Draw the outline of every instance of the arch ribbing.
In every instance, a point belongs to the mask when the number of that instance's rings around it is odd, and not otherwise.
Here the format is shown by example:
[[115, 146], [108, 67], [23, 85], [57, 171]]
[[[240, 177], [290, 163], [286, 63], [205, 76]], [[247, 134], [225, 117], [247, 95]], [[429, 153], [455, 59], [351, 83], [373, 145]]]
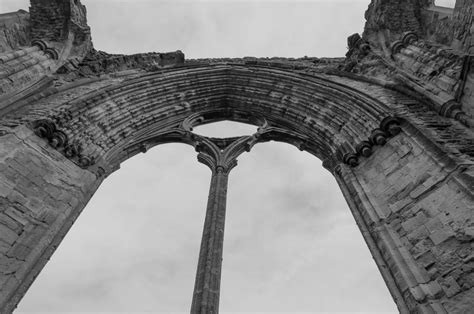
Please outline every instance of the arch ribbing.
[[[329, 75], [311, 75], [278, 68], [236, 64], [206, 65], [186, 65], [148, 73], [138, 73], [120, 78], [115, 78], [103, 88], [77, 97], [51, 108], [48, 102], [45, 107], [36, 106], [30, 117], [32, 123], [41, 119], [51, 120], [58, 129], [67, 136], [69, 145], [75, 145], [76, 155], [86, 156], [89, 160], [83, 165], [88, 166], [100, 161], [106, 163], [122, 161], [127, 158], [126, 150], [143, 135], [178, 127], [189, 115], [198, 114], [206, 118], [202, 124], [225, 119], [254, 124], [256, 117], [264, 118], [270, 126], [302, 134], [312, 142], [312, 153], [322, 160], [334, 160], [338, 155], [355, 154], [359, 143], [368, 141], [373, 131], [378, 128], [383, 119], [390, 116], [392, 112], [387, 105], [357, 90], [332, 81]], [[118, 165], [108, 165], [113, 168]]]

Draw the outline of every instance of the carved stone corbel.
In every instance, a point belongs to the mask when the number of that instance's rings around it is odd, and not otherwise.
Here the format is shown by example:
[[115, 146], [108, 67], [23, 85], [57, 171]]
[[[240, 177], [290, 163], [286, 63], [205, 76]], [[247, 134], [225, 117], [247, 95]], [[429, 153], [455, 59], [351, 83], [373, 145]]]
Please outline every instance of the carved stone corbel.
[[47, 140], [51, 147], [59, 151], [66, 157], [74, 162], [82, 168], [86, 168], [94, 164], [95, 157], [91, 156], [87, 156], [82, 154], [83, 150], [82, 146], [76, 142], [71, 142], [66, 133], [58, 129], [57, 125], [53, 121], [46, 119], [42, 119], [32, 123], [32, 127], [35, 133], [38, 137], [43, 138]]
[[79, 153], [81, 149], [80, 149], [79, 145], [76, 144], [78, 143], [72, 143], [65, 147], [64, 152], [65, 156], [69, 158], [73, 158], [77, 156]]
[[66, 134], [63, 132], [58, 130], [54, 132], [50, 141], [50, 145], [54, 148], [59, 149], [57, 148], [66, 147], [68, 144], [68, 138]]
[[347, 143], [343, 143], [337, 150], [337, 154], [340, 160], [341, 160], [346, 164], [350, 165], [352, 167], [356, 167], [359, 163], [357, 154], [351, 146]]
[[403, 34], [401, 39], [393, 42], [390, 47], [392, 56], [393, 56], [398, 53], [400, 53], [402, 49], [407, 47], [409, 45], [419, 40], [419, 39], [418, 35], [414, 32], [412, 31], [408, 31]]
[[402, 37], [402, 41], [405, 46], [407, 46], [419, 40], [419, 38], [417, 34], [413, 31], [408, 31], [404, 33]]
[[93, 164], [93, 158], [86, 156], [79, 155], [78, 161], [79, 165], [83, 168], [87, 168], [89, 166]]
[[59, 54], [56, 48], [50, 47], [48, 46], [46, 42], [40, 39], [36, 39], [31, 42], [32, 46], [36, 46], [48, 56], [52, 59], [57, 60], [59, 59]]
[[341, 145], [338, 150], [338, 159], [352, 167], [356, 167], [359, 163], [359, 157], [364, 157], [366, 158], [371, 156], [375, 147], [385, 145], [389, 138], [395, 136], [401, 132], [401, 122], [399, 118], [390, 116], [383, 119], [380, 124], [380, 128], [373, 130], [369, 138], [366, 140], [359, 143], [355, 146], [355, 153], [351, 146], [347, 142]]
[[390, 136], [394, 136], [400, 133], [401, 132], [400, 121], [398, 118], [394, 117], [385, 117], [380, 124], [380, 129]]
[[369, 142], [374, 145], [377, 145], [382, 146], [386, 144], [388, 135], [383, 131], [381, 129], [377, 128], [378, 129], [373, 130], [369, 138]]
[[38, 39], [36, 39], [31, 42], [32, 47], [33, 46], [38, 46], [41, 51], [45, 51], [47, 49], [47, 45], [45, 41]]
[[34, 128], [34, 132], [38, 137], [45, 138], [49, 140], [52, 138], [53, 134], [56, 130], [56, 126], [55, 126], [54, 122], [53, 122], [49, 120], [39, 120], [34, 123], [33, 128]]
[[57, 50], [57, 49], [49, 47], [44, 50], [45, 55], [49, 56], [51, 59], [58, 60], [59, 58], [59, 54]]
[[357, 33], [354, 34], [350, 36], [347, 39], [349, 51], [346, 56], [350, 56], [354, 54], [355, 51], [357, 51], [363, 55], [364, 55], [368, 54], [371, 49], [370, 44], [365, 40]]
[[369, 157], [372, 153], [372, 146], [369, 141], [364, 141], [356, 145], [356, 150], [358, 154], [365, 157]]

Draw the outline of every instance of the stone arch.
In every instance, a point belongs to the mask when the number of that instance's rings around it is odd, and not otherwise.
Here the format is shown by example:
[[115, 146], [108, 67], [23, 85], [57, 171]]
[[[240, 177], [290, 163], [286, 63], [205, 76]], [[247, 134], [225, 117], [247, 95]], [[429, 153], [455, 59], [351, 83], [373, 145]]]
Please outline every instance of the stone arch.
[[[393, 117], [396, 111], [379, 100], [346, 85], [333, 81], [327, 76], [302, 74], [279, 68], [279, 64], [267, 66], [254, 66], [245, 62], [239, 65], [191, 65], [154, 73], [148, 73], [114, 82], [102, 82], [108, 86], [55, 105], [56, 99], [63, 99], [63, 94], [74, 95], [74, 89], [40, 100], [31, 113], [22, 114], [23, 121], [28, 121], [32, 128], [38, 131], [40, 136], [55, 140], [53, 145], [64, 146], [64, 154], [69, 155], [68, 146], [77, 145], [72, 157], [77, 164], [81, 164], [81, 156], [90, 160], [86, 163], [96, 163], [102, 157], [109, 168], [116, 158], [118, 163], [128, 156], [118, 156], [133, 148], [133, 143], [144, 141], [143, 137], [155, 135], [168, 129], [184, 127], [198, 123], [208, 123], [226, 119], [260, 125], [264, 119], [269, 125], [300, 134], [300, 141], [306, 141], [307, 149], [323, 160], [330, 160], [340, 152], [342, 159], [345, 154], [357, 155], [357, 146], [365, 142], [369, 149], [375, 142], [374, 136], [386, 137], [388, 129], [394, 124], [400, 124]], [[80, 86], [85, 89], [94, 84]]]
[[[36, 150], [41, 150], [43, 159], [75, 169], [77, 185], [97, 187], [107, 174], [118, 168], [120, 162], [154, 145], [169, 142], [184, 142], [196, 146], [206, 138], [199, 139], [190, 131], [195, 124], [227, 119], [261, 125], [257, 135], [242, 138], [246, 145], [240, 149], [249, 149], [260, 141], [279, 140], [287, 142], [306, 150], [325, 161], [325, 166], [335, 175], [395, 300], [401, 310], [409, 308], [405, 301], [408, 293], [424, 302], [417, 307], [429, 306], [428, 300], [437, 296], [441, 290], [400, 244], [402, 238], [391, 228], [398, 210], [417, 201], [401, 197], [396, 193], [389, 198], [402, 198], [391, 204], [383, 205], [368, 187], [373, 175], [378, 184], [390, 189], [383, 181], [384, 171], [373, 171], [381, 166], [406, 171], [405, 167], [392, 159], [392, 164], [384, 165], [382, 155], [418, 159], [438, 166], [437, 172], [440, 176], [447, 163], [430, 151], [422, 151], [431, 140], [418, 136], [419, 129], [411, 123], [408, 115], [395, 118], [391, 115], [401, 112], [397, 103], [383, 103], [378, 99], [350, 87], [351, 84], [365, 84], [337, 77], [350, 83], [346, 85], [335, 83], [329, 76], [300, 74], [273, 66], [261, 67], [237, 65], [198, 66], [167, 68], [165, 77], [161, 72], [122, 78], [119, 82], [104, 82], [106, 87], [83, 95], [84, 85], [66, 91], [71, 99], [64, 100], [64, 92], [56, 93], [38, 101], [33, 108], [21, 114], [21, 125], [5, 130], [5, 137], [22, 138], [17, 132], [23, 133], [23, 141], [33, 141]], [[412, 193], [418, 189], [422, 192], [433, 187], [437, 183], [421, 174], [397, 193]], [[64, 217], [63, 228], [55, 233], [54, 239], [60, 239], [79, 210], [68, 203], [72, 216]], [[87, 188], [88, 194], [76, 190], [78, 207], [83, 207], [94, 191]], [[397, 93], [373, 86], [382, 98], [389, 96], [396, 97]], [[50, 256], [44, 250], [58, 244], [47, 243], [39, 257], [45, 260]], [[227, 147], [226, 140], [214, 141], [218, 146]], [[52, 169], [52, 176], [59, 176], [56, 164]], [[18, 118], [13, 112], [9, 117], [10, 123]], [[376, 232], [374, 226], [388, 228]], [[23, 156], [26, 165], [30, 156]], [[34, 276], [34, 269], [25, 276]], [[190, 69], [191, 75], [182, 74]], [[255, 71], [250, 77], [248, 71]], [[24, 148], [17, 148], [18, 154]]]
[[[55, 2], [46, 7], [43, 0], [33, 0], [30, 23], [22, 14], [19, 18], [21, 24], [33, 23], [30, 46], [1, 55], [0, 134], [0, 307], [4, 313], [12, 311], [102, 181], [125, 160], [152, 146], [168, 142], [183, 142], [196, 147], [199, 160], [210, 167], [213, 174], [208, 212], [225, 210], [225, 188], [229, 172], [235, 166], [238, 155], [260, 142], [274, 140], [287, 142], [318, 157], [335, 177], [400, 312], [441, 313], [462, 311], [473, 307], [473, 234], [474, 141], [470, 100], [471, 57], [439, 49], [434, 52], [433, 44], [421, 37], [426, 20], [413, 20], [415, 31], [398, 30], [396, 20], [381, 27], [373, 16], [404, 8], [402, 3], [392, 6], [376, 1], [369, 6], [366, 34], [348, 37], [349, 53], [342, 59], [262, 59], [252, 58], [185, 61], [182, 52], [143, 54], [129, 56], [111, 55], [93, 50], [83, 5], [70, 0], [66, 6]], [[202, 250], [210, 252], [216, 271], [203, 272], [203, 279], [197, 275], [193, 313], [218, 311], [219, 280], [210, 281], [204, 274], [220, 275], [219, 249], [212, 251], [206, 241], [211, 237], [204, 232]], [[225, 119], [259, 125], [259, 131], [251, 136], [229, 139], [212, 139], [192, 134], [192, 126]], [[454, 30], [442, 40], [453, 39], [453, 44], [470, 52], [468, 31], [461, 39]], [[419, 60], [435, 57], [445, 63], [435, 69]], [[421, 4], [415, 1], [406, 19], [417, 19]], [[198, 287], [206, 280], [216, 285], [205, 291]], [[461, 3], [455, 14], [462, 15], [464, 11], [470, 4]], [[44, 21], [54, 17], [55, 23], [45, 25]], [[460, 25], [454, 21], [447, 26], [455, 28]]]

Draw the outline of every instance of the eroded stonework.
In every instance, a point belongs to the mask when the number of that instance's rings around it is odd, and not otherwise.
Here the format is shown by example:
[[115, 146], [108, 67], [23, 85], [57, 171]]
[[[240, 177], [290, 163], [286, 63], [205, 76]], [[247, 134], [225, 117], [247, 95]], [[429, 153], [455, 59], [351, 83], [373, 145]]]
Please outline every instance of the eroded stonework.
[[[396, 304], [401, 313], [469, 313], [474, 307], [474, 121], [473, 0], [458, 0], [454, 9], [436, 7], [432, 0], [373, 0], [366, 14], [365, 33], [348, 36], [348, 54], [343, 58], [254, 58], [186, 60], [182, 52], [115, 55], [93, 49], [85, 8], [78, 0], [32, 0], [30, 10], [0, 15], [0, 137], [0, 313], [11, 313], [96, 190], [108, 175], [120, 168], [120, 163], [161, 143], [180, 142], [195, 146], [199, 160], [212, 170], [212, 178], [191, 313], [218, 313], [227, 181], [230, 171], [237, 163], [237, 157], [259, 143], [269, 141], [286, 142], [315, 155], [335, 177]], [[243, 138], [215, 139], [195, 135], [192, 131], [196, 125], [229, 119], [259, 126], [257, 134]]]

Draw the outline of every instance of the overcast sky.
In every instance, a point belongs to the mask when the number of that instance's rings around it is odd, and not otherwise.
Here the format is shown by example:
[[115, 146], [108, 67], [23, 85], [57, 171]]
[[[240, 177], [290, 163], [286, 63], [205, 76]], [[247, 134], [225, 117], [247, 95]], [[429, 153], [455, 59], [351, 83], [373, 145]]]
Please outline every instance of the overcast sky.
[[[380, 313], [397, 311], [334, 179], [321, 165], [321, 161], [286, 144], [270, 143], [259, 145], [239, 158], [239, 165], [230, 173], [220, 309], [222, 313], [243, 312], [373, 312]], [[166, 144], [123, 163], [120, 170], [109, 177], [94, 196], [61, 245], [22, 301], [16, 313], [115, 312], [189, 312], [211, 173], [204, 165], [198, 163], [193, 148], [180, 144]], [[262, 56], [295, 56], [340, 57], [346, 53], [346, 38], [353, 33], [363, 31], [364, 14], [370, 0], [285, 2], [201, 1], [187, 2], [183, 1], [131, 0], [126, 1], [82, 0], [87, 7], [95, 48], [112, 53], [128, 53], [183, 50], [187, 58]], [[255, 127], [228, 123], [197, 128], [196, 132], [221, 137], [254, 133]], [[29, 7], [27, 0], [1, 0], [0, 11], [7, 12]]]

